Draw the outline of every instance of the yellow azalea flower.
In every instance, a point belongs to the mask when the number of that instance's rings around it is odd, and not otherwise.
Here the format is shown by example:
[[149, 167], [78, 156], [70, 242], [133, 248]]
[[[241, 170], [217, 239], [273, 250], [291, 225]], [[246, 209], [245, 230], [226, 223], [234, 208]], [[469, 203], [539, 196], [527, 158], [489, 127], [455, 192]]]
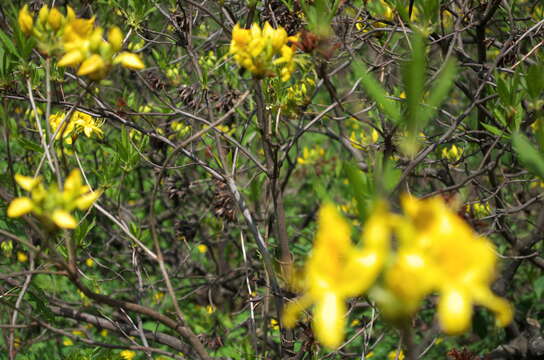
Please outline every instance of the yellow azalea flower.
[[136, 352], [129, 350], [124, 350], [122, 351], [121, 351], [120, 355], [123, 360], [131, 360], [135, 358], [136, 354]]
[[100, 129], [101, 123], [96, 121], [91, 115], [82, 112], [76, 111], [73, 115], [71, 120], [76, 128], [78, 132], [83, 132], [86, 136], [90, 138], [92, 134], [96, 134], [100, 139], [103, 135], [103, 131]]
[[230, 53], [234, 55], [234, 60], [241, 66], [245, 68], [258, 78], [260, 78], [273, 75], [273, 71], [275, 66], [280, 69], [281, 81], [288, 81], [295, 69], [295, 48], [294, 43], [298, 39], [293, 36], [289, 37], [285, 29], [281, 27], [274, 29], [267, 21], [262, 29], [259, 25], [255, 23], [248, 29], [243, 29], [237, 23], [232, 30], [232, 38], [230, 46]]
[[62, 24], [63, 20], [64, 22], [64, 17], [56, 8], [52, 8], [49, 12], [47, 21], [53, 30], [58, 30]]
[[463, 153], [463, 148], [458, 148], [455, 144], [448, 148], [444, 148], [442, 151], [442, 158], [446, 159], [452, 162], [458, 162], [460, 159]]
[[90, 188], [82, 183], [80, 172], [77, 169], [72, 171], [65, 181], [64, 187], [61, 191], [57, 185], [53, 185], [46, 189], [41, 182], [41, 178], [32, 178], [19, 175], [15, 177], [16, 181], [22, 188], [31, 193], [31, 197], [22, 197], [14, 199], [10, 204], [7, 211], [9, 217], [18, 217], [31, 212], [33, 213], [48, 226], [53, 228], [56, 227], [70, 229], [77, 227], [77, 222], [70, 212], [77, 208], [81, 210], [88, 209], [97, 199], [101, 195], [101, 191], [90, 192]]
[[130, 69], [143, 69], [145, 66], [138, 55], [128, 52], [118, 52], [122, 49], [123, 35], [121, 31], [117, 26], [110, 29], [106, 41], [103, 37], [104, 30], [100, 27], [94, 27], [94, 17], [90, 19], [72, 18], [65, 27], [63, 38], [63, 45], [64, 55], [59, 61], [58, 66], [79, 66], [77, 75], [86, 76], [93, 80], [100, 80], [106, 77], [113, 64], [119, 64]]
[[324, 204], [318, 213], [318, 229], [314, 244], [314, 248], [305, 267], [306, 293], [298, 300], [288, 305], [285, 309], [283, 316], [283, 321], [287, 327], [293, 327], [299, 312], [310, 305], [315, 304], [313, 323], [313, 327], [317, 337], [325, 346], [332, 348], [339, 347], [344, 337], [344, 329], [346, 310], [345, 300], [364, 292], [373, 284], [382, 267], [389, 244], [388, 216], [381, 205], [368, 220], [363, 231], [364, 248], [354, 246], [351, 242], [351, 228], [340, 215], [333, 204]]
[[422, 261], [426, 261], [425, 268], [427, 273], [433, 274], [434, 279], [430, 279], [418, 277], [417, 286], [423, 292], [432, 290], [425, 288], [430, 287], [441, 294], [438, 306], [438, 317], [443, 330], [449, 334], [459, 334], [467, 330], [470, 324], [473, 304], [485, 306], [495, 313], [498, 326], [506, 326], [511, 320], [513, 315], [511, 306], [503, 299], [498, 297], [491, 292], [490, 287], [495, 275], [496, 259], [494, 246], [489, 240], [474, 233], [467, 223], [448, 207], [442, 198], [438, 197], [425, 200], [418, 200], [405, 195], [402, 200], [404, 209], [409, 221], [413, 224], [413, 230], [406, 230], [400, 235], [404, 243], [402, 247], [409, 247], [415, 253], [421, 254]]
[[87, 258], [85, 261], [86, 266], [90, 267], [91, 268], [95, 266], [95, 263], [93, 259], [91, 258]]
[[18, 19], [18, 23], [21, 30], [25, 35], [29, 35], [32, 33], [33, 25], [33, 18], [28, 9], [28, 4], [25, 4], [21, 10], [19, 12]]
[[208, 248], [205, 244], [199, 244], [197, 247], [198, 251], [203, 254], [207, 252]]

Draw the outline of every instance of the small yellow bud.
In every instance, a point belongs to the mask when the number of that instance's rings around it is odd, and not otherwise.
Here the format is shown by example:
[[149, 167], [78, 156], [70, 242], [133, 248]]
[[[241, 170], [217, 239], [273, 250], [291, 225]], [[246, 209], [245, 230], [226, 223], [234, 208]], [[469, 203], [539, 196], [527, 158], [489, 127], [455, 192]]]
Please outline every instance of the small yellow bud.
[[33, 18], [29, 12], [28, 9], [28, 5], [24, 5], [22, 9], [20, 11], [18, 17], [18, 23], [21, 30], [25, 35], [29, 35], [32, 31], [33, 25]]
[[51, 27], [55, 31], [59, 29], [61, 25], [64, 20], [64, 16], [55, 8], [52, 8], [48, 15], [48, 22]]
[[77, 222], [75, 218], [69, 213], [66, 211], [57, 209], [53, 213], [51, 217], [51, 218], [55, 224], [61, 228], [69, 229], [73, 229], [77, 226]]
[[8, 207], [7, 212], [8, 217], [15, 218], [24, 215], [28, 213], [32, 210], [34, 206], [32, 200], [27, 197], [21, 197], [13, 200]]
[[119, 51], [121, 49], [123, 41], [123, 35], [119, 27], [115, 26], [110, 29], [108, 36], [108, 40], [112, 47], [115, 52]]
[[49, 11], [48, 7], [47, 5], [43, 5], [39, 12], [38, 16], [38, 20], [42, 25], [46, 23], [48, 19]]
[[76, 50], [67, 53], [60, 59], [57, 65], [60, 67], [71, 66], [75, 66], [79, 64], [80, 64], [83, 59], [83, 56], [80, 51]]
[[119, 64], [118, 63], [127, 68], [135, 70], [139, 70], [145, 68], [144, 64], [138, 55], [128, 52], [123, 52], [117, 56], [114, 61], [115, 64]]

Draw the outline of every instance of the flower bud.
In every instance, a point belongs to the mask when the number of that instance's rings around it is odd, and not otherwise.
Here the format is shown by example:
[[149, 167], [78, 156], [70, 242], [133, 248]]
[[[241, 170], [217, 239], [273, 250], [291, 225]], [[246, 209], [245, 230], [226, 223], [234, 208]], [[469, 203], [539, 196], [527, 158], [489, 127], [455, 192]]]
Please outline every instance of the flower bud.
[[38, 20], [40, 24], [44, 25], [47, 21], [49, 13], [49, 10], [47, 5], [43, 5], [39, 12], [38, 16]]
[[112, 46], [113, 50], [117, 52], [121, 49], [123, 41], [123, 35], [119, 27], [115, 26], [110, 29], [108, 36], [108, 40]]
[[31, 15], [28, 10], [28, 5], [24, 5], [22, 9], [20, 10], [18, 18], [18, 23], [21, 30], [25, 35], [29, 35], [32, 31], [33, 25], [33, 19]]

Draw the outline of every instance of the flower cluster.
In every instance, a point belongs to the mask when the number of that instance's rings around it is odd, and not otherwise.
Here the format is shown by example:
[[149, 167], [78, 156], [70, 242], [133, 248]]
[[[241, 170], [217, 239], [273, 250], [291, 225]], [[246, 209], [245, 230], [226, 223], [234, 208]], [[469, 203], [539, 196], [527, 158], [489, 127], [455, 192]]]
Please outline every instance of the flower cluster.
[[309, 149], [309, 148], [305, 146], [302, 152], [302, 156], [298, 157], [297, 159], [297, 163], [301, 165], [309, 165], [314, 164], [324, 157], [325, 153], [325, 150], [321, 147], [317, 145], [313, 148]]
[[[363, 247], [352, 245], [350, 238], [350, 227], [332, 205], [324, 205], [320, 211], [314, 248], [305, 268], [306, 293], [299, 299], [286, 307], [283, 317], [286, 327], [294, 326], [297, 314], [310, 305], [315, 304], [313, 326], [318, 339], [325, 345], [332, 348], [341, 345], [346, 313], [345, 298], [361, 295], [368, 290], [371, 297], [377, 303], [385, 317], [395, 323], [405, 323], [419, 308], [424, 298], [432, 293], [439, 293], [438, 318], [443, 331], [448, 334], [459, 334], [467, 330], [470, 324], [474, 304], [485, 306], [495, 313], [498, 326], [505, 326], [512, 320], [513, 312], [508, 302], [492, 293], [490, 287], [495, 275], [496, 257], [495, 250], [490, 240], [479, 236], [439, 197], [421, 200], [405, 195], [402, 199], [403, 215], [388, 212], [384, 204], [379, 205], [365, 223], [362, 236]], [[392, 235], [399, 241], [394, 250], [390, 245]]]
[[274, 70], [279, 67], [281, 80], [285, 82], [289, 80], [296, 67], [295, 48], [294, 43], [298, 41], [298, 36], [289, 36], [284, 28], [280, 27], [275, 30], [267, 21], [262, 29], [258, 24], [254, 23], [250, 29], [243, 29], [238, 24], [233, 28], [232, 35], [232, 40], [230, 46], [230, 53], [234, 55], [234, 59], [238, 64], [251, 72], [255, 77], [260, 78], [268, 76], [274, 76]]
[[[101, 128], [102, 123], [96, 120], [90, 115], [77, 111], [76, 110], [70, 119], [64, 120], [67, 115], [63, 112], [50, 115], [49, 122], [53, 131], [57, 133], [56, 139], [64, 138], [65, 142], [69, 144], [73, 143], [76, 140], [80, 133], [84, 133], [89, 138], [94, 134], [100, 138], [103, 136], [103, 132]], [[61, 129], [57, 131], [60, 125]]]
[[94, 26], [95, 18], [88, 19], [78, 18], [72, 8], [68, 6], [66, 17], [54, 7], [50, 9], [44, 5], [39, 12], [35, 26], [32, 14], [28, 10], [28, 6], [26, 5], [20, 10], [18, 19], [19, 25], [25, 35], [35, 37], [42, 52], [49, 54], [60, 52], [62, 56], [58, 63], [60, 67], [70, 66], [78, 67], [77, 75], [86, 76], [93, 80], [100, 80], [105, 78], [113, 64], [120, 64], [126, 68], [138, 70], [145, 67], [138, 55], [121, 50], [123, 42], [123, 35], [119, 27], [113, 27], [108, 31], [107, 41], [103, 37], [104, 30], [100, 27]]
[[7, 215], [13, 218], [21, 216], [31, 212], [41, 220], [47, 228], [52, 229], [61, 228], [72, 229], [77, 226], [77, 220], [70, 214], [74, 209], [86, 210], [96, 201], [101, 194], [101, 191], [91, 191], [88, 185], [83, 185], [81, 175], [78, 169], [74, 169], [65, 180], [63, 189], [61, 189], [55, 184], [45, 188], [40, 177], [33, 178], [17, 174], [15, 177], [17, 184], [26, 191], [31, 193], [30, 197], [20, 197], [11, 201], [7, 210]]
[[443, 148], [442, 151], [442, 158], [450, 161], [451, 162], [458, 162], [461, 158], [463, 154], [463, 149], [458, 147], [454, 144], [449, 148]]

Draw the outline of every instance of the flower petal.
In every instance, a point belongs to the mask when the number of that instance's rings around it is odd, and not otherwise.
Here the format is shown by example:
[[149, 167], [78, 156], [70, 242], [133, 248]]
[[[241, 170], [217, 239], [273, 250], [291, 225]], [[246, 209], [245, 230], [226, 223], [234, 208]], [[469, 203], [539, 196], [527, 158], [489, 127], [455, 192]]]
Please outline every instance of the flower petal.
[[438, 317], [442, 328], [445, 333], [452, 335], [457, 335], [467, 331], [471, 323], [472, 311], [472, 303], [471, 298], [463, 289], [452, 288], [447, 290], [441, 295], [438, 306]]
[[25, 190], [30, 192], [35, 186], [41, 182], [41, 178], [37, 177], [36, 178], [25, 176], [18, 174], [15, 175], [15, 180], [19, 186]]
[[124, 67], [135, 70], [145, 69], [145, 66], [144, 64], [138, 55], [128, 52], [122, 52], [115, 58], [114, 62], [115, 64], [119, 63], [120, 64]]
[[51, 218], [55, 224], [61, 228], [69, 229], [73, 229], [77, 227], [77, 222], [76, 220], [71, 214], [64, 210], [58, 210], [58, 209], [53, 212]]
[[13, 218], [21, 216], [26, 214], [32, 211], [34, 205], [31, 199], [27, 197], [21, 197], [13, 200], [10, 204], [7, 210], [7, 216]]
[[324, 346], [331, 348], [336, 348], [341, 345], [344, 338], [344, 331], [346, 310], [346, 306], [343, 299], [339, 298], [334, 292], [324, 293], [322, 298], [317, 303], [314, 311], [313, 328], [317, 338]]

